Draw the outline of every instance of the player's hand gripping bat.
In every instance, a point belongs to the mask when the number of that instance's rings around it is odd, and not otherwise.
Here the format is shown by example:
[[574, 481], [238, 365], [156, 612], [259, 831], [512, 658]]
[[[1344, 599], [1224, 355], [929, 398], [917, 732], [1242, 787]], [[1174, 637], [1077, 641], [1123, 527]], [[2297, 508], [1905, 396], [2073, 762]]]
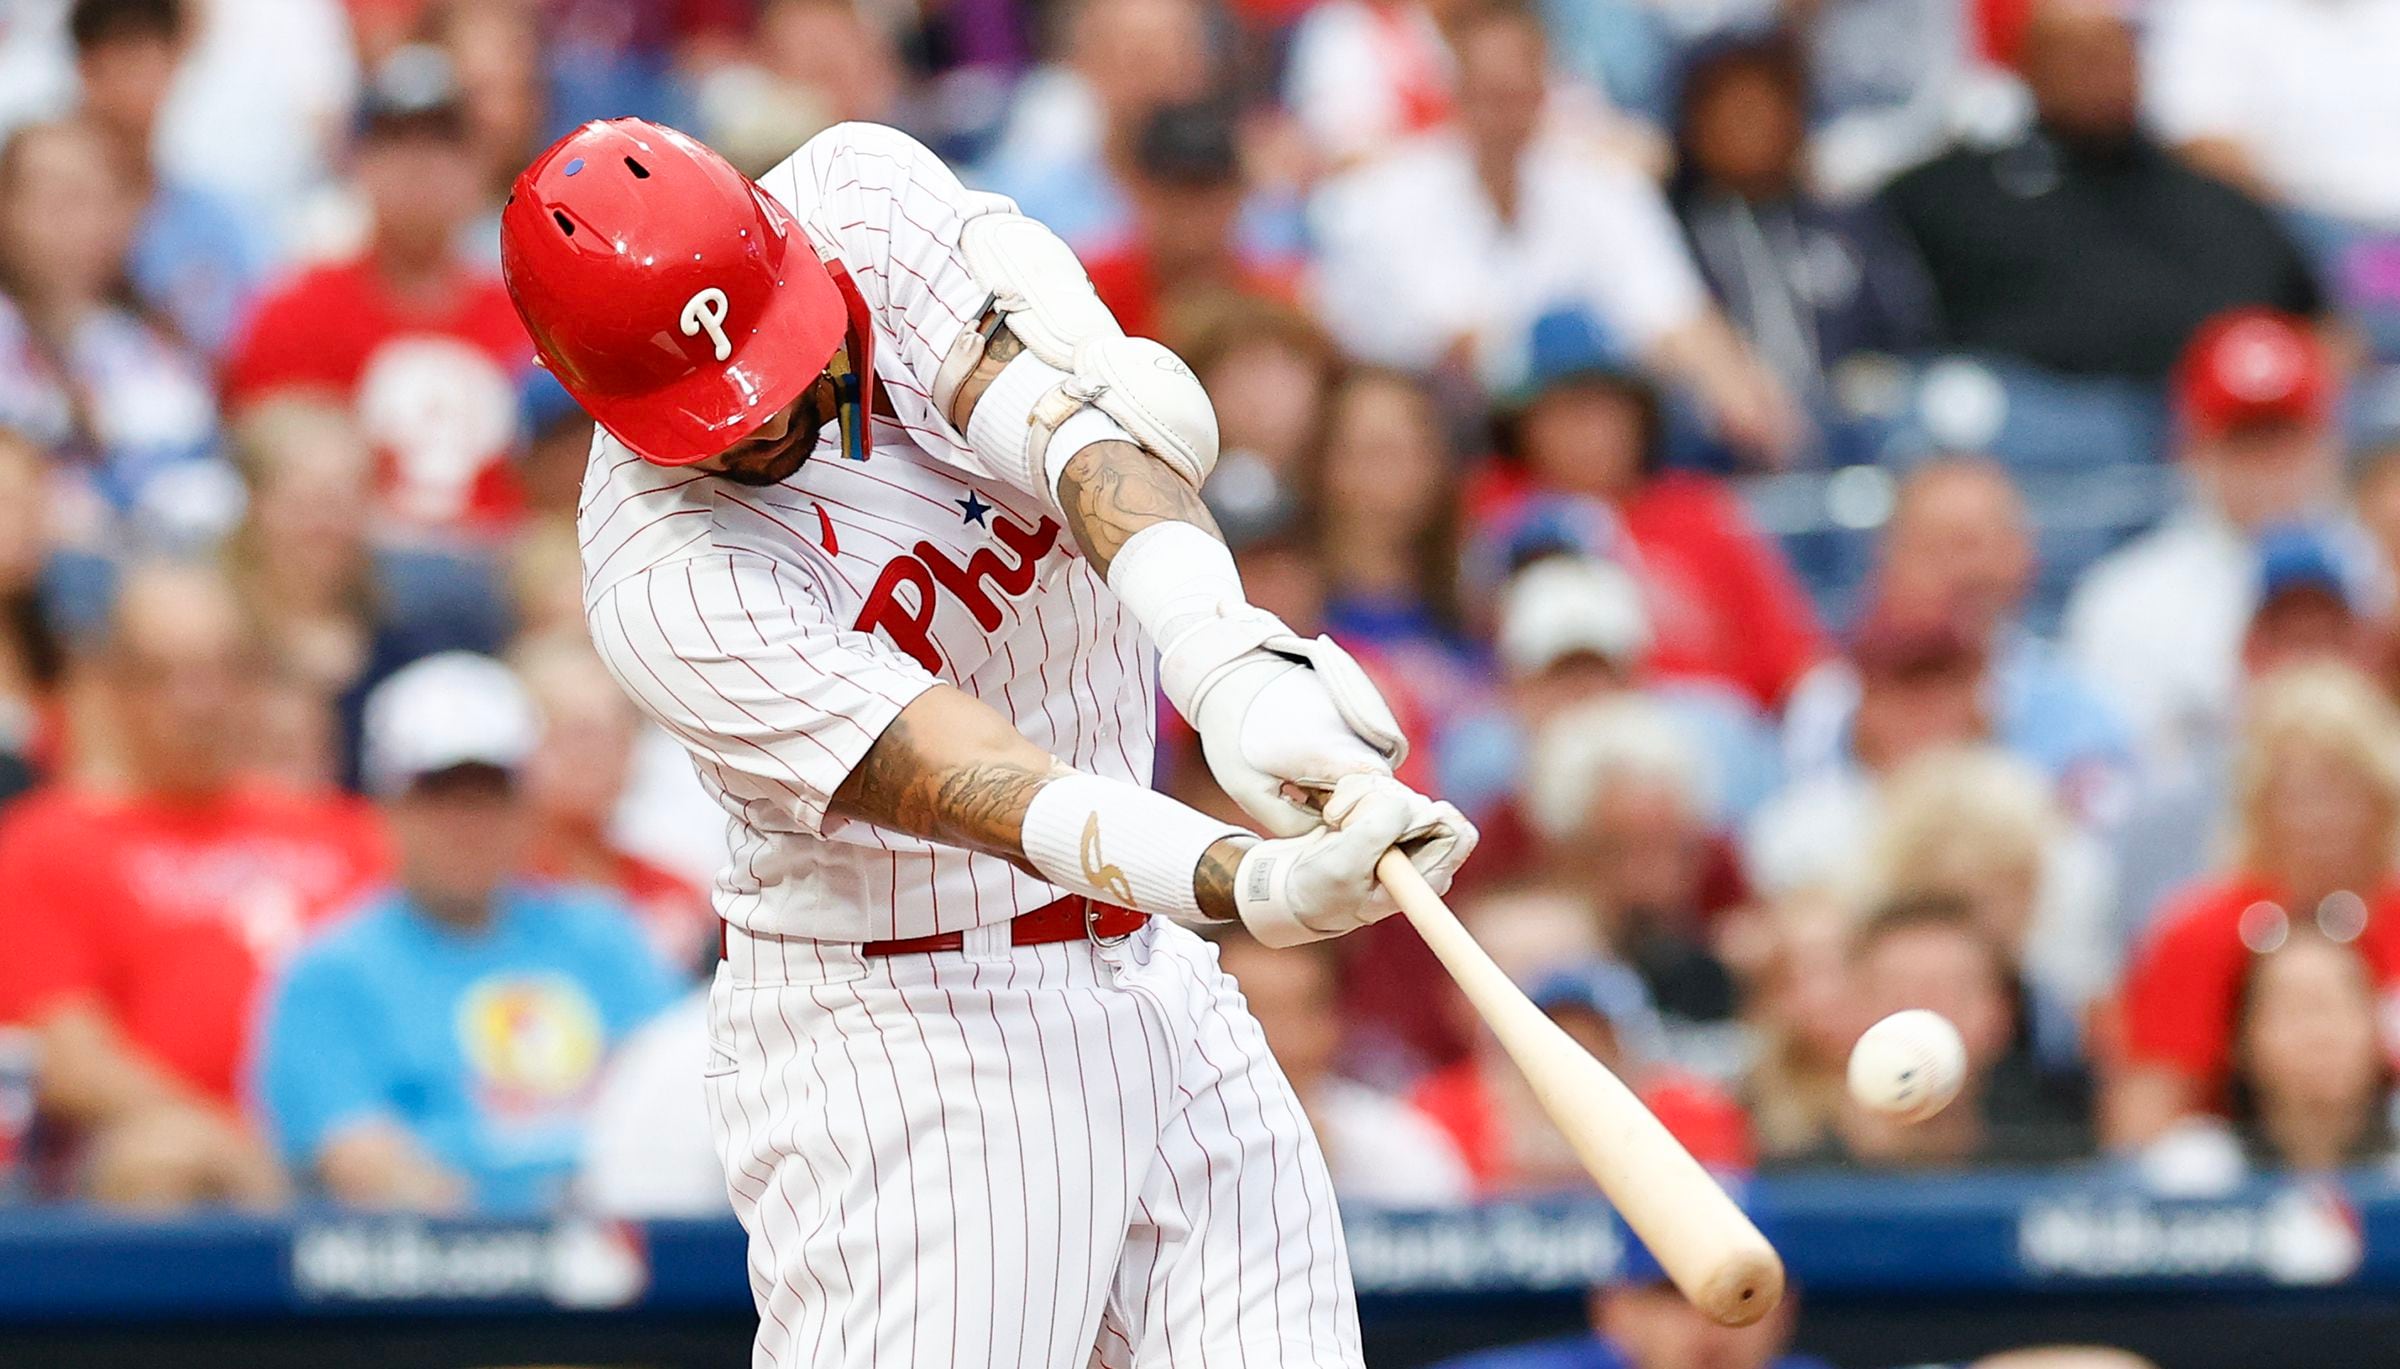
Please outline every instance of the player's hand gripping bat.
[[1713, 1320], [1733, 1327], [1758, 1321], [1778, 1304], [1784, 1289], [1784, 1269], [1775, 1251], [1719, 1185], [1618, 1078], [1574, 1041], [1511, 982], [1398, 850], [1384, 854], [1376, 868], [1379, 879], [1502, 1044], [1599, 1187], [1687, 1298]]

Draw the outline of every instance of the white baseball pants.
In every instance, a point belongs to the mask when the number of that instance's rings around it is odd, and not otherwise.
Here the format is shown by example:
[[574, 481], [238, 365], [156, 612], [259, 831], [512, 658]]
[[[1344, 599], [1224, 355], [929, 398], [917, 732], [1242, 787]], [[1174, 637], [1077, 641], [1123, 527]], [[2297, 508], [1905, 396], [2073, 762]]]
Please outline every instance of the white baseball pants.
[[735, 1209], [749, 1234], [749, 1274], [761, 1319], [753, 1369], [902, 1367], [1357, 1369], [1363, 1364], [1350, 1273], [1325, 1164], [1294, 1095], [1212, 947], [1185, 929], [1157, 920], [1115, 948], [1082, 941], [1013, 948], [1003, 926], [972, 930], [965, 951], [867, 958], [851, 945], [732, 932], [711, 996], [708, 1101]]

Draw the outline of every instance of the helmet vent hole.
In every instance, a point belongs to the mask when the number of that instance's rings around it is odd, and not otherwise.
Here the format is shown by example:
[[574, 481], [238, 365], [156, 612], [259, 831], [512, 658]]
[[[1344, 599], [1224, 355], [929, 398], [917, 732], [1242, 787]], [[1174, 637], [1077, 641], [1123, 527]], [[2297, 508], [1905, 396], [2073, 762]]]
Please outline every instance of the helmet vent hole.
[[646, 179], [651, 175], [643, 165], [630, 156], [625, 156], [625, 164], [634, 176], [639, 179]]
[[566, 236], [572, 237], [575, 231], [574, 224], [562, 211], [554, 210], [552, 217]]

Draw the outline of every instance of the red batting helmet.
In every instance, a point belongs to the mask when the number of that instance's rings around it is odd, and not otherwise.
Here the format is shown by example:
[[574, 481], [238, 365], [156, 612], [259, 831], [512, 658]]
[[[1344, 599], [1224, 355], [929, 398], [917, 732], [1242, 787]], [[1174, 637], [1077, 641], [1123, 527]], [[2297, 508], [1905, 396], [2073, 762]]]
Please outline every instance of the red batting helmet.
[[583, 124], [542, 153], [517, 179], [502, 215], [501, 264], [507, 288], [544, 364], [596, 421], [641, 457], [665, 466], [691, 465], [731, 447], [798, 397], [828, 365], [849, 331], [851, 312], [841, 290], [792, 215], [715, 152], [678, 131], [637, 118]]

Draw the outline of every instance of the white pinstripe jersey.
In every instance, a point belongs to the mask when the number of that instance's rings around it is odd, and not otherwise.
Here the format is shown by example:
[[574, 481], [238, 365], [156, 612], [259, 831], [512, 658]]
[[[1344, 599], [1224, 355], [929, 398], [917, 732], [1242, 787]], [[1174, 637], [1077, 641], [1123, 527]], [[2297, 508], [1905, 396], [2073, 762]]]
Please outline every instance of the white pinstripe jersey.
[[782, 485], [761, 489], [644, 462], [603, 431], [594, 442], [579, 510], [587, 617], [602, 659], [641, 707], [685, 743], [704, 784], [730, 814], [730, 859], [714, 895], [721, 916], [749, 930], [844, 942], [909, 937], [1007, 920], [1063, 893], [999, 860], [827, 815], [830, 796], [901, 707], [938, 680], [977, 696], [1062, 760], [1091, 773], [1149, 783], [1153, 741], [1154, 666], [1149, 645], [1039, 497], [1011, 484], [940, 415], [929, 394], [946, 349], [986, 303], [956, 250], [959, 223], [974, 197], [927, 149], [888, 127], [846, 123], [819, 134], [761, 180], [846, 267], [872, 316], [874, 373], [899, 420], [876, 417], [871, 458], [857, 464], [838, 457], [829, 424], [812, 458]]

